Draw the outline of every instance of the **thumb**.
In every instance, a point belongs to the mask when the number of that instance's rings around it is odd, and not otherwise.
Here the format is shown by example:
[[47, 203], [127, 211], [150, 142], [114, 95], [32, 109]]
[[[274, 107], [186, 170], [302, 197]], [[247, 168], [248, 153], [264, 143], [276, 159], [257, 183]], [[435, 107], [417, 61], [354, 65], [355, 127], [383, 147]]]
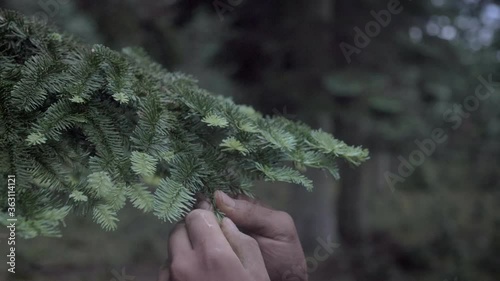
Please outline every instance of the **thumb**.
[[290, 240], [296, 237], [296, 229], [292, 218], [287, 213], [270, 209], [245, 200], [233, 199], [220, 190], [215, 193], [216, 203], [217, 207], [238, 226], [254, 234], [277, 240]]

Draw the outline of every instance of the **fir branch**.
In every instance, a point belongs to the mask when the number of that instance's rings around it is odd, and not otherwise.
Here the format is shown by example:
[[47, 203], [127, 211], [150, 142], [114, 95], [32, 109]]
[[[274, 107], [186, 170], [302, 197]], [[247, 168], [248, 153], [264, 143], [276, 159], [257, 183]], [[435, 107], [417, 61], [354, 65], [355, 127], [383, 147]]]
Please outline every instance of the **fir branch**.
[[[212, 199], [216, 188], [234, 194], [243, 193], [249, 195], [254, 180], [282, 181], [302, 185], [311, 190], [312, 182], [299, 172], [309, 167], [327, 170], [338, 179], [337, 161], [342, 159], [356, 166], [368, 159], [368, 151], [358, 147], [352, 147], [320, 130], [313, 131], [309, 126], [279, 117], [266, 117], [249, 106], [237, 105], [229, 98], [212, 95], [198, 86], [196, 80], [186, 74], [169, 72], [153, 61], [140, 49], [127, 48], [120, 53], [100, 45], [89, 46], [78, 42], [66, 35], [23, 17], [14, 12], [0, 10], [0, 177], [15, 173], [20, 199], [21, 230], [26, 237], [41, 235], [58, 235], [58, 227], [70, 210], [83, 213], [91, 210], [94, 220], [107, 230], [116, 229], [118, 220], [117, 213], [129, 199], [133, 206], [145, 212], [151, 212], [161, 219], [172, 221], [180, 220], [193, 207], [195, 193], [202, 193]], [[4, 199], [0, 205], [5, 210]]]
[[270, 181], [279, 181], [298, 184], [306, 187], [308, 191], [312, 191], [313, 185], [311, 180], [302, 175], [297, 171], [289, 167], [272, 167], [264, 166], [260, 164], [256, 164], [256, 168], [260, 171], [265, 175], [265, 180]]
[[141, 184], [134, 184], [128, 189], [127, 194], [133, 205], [135, 207], [145, 212], [149, 212], [153, 210], [154, 198], [153, 194], [152, 193], [148, 191], [147, 187], [146, 187]]
[[202, 119], [202, 122], [207, 123], [207, 125], [213, 127], [217, 127], [224, 128], [228, 126], [228, 121], [223, 117], [219, 115], [214, 113], [210, 113]]
[[229, 137], [229, 138], [224, 139], [220, 145], [222, 147], [223, 147], [222, 151], [235, 151], [239, 152], [243, 155], [247, 155], [247, 154], [249, 151], [248, 150], [240, 141], [233, 137]]
[[164, 220], [166, 219], [172, 222], [180, 219], [191, 209], [195, 201], [193, 192], [186, 188], [179, 182], [166, 178], [161, 181], [159, 186], [154, 195], [154, 210], [155, 215]]
[[132, 169], [135, 173], [144, 177], [148, 177], [154, 175], [158, 161], [157, 159], [145, 153], [137, 152], [138, 151], [133, 151], [131, 156], [130, 158], [132, 165]]
[[93, 217], [96, 222], [101, 225], [103, 229], [108, 230], [106, 231], [115, 230], [117, 227], [117, 223], [118, 219], [116, 216], [116, 212], [112, 210], [111, 206], [102, 204], [97, 206], [93, 209]]

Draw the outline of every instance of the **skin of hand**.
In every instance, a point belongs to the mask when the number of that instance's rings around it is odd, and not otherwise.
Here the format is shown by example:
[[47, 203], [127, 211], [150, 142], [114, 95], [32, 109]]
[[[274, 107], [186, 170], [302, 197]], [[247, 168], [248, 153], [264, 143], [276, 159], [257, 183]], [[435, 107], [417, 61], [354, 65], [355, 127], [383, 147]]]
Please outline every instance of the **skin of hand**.
[[259, 247], [255, 239], [239, 231], [235, 224], [228, 218], [224, 218], [220, 224], [213, 213], [208, 210], [197, 209], [192, 211], [186, 216], [185, 221], [177, 224], [170, 236], [168, 249], [169, 253], [170, 267], [168, 271], [160, 271], [159, 281], [246, 281], [270, 281]]
[[294, 222], [290, 215], [285, 212], [275, 210], [261, 205], [248, 197], [240, 196], [236, 199], [230, 197], [221, 191], [217, 191], [215, 196], [217, 207], [241, 229], [256, 240], [259, 246], [271, 281], [308, 281], [306, 262], [302, 247], [296, 230]]

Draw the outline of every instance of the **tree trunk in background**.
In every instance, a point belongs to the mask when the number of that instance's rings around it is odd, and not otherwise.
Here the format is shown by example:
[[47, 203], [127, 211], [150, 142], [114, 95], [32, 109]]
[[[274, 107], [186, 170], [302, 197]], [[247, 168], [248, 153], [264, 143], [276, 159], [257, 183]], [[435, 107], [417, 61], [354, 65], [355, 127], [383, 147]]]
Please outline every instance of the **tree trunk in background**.
[[[338, 230], [341, 242], [341, 247], [349, 265], [350, 270], [357, 281], [362, 281], [366, 280], [366, 262], [363, 254], [364, 246], [364, 234], [362, 222], [362, 210], [361, 206], [362, 202], [363, 186], [361, 180], [361, 168], [354, 170], [347, 163], [343, 162], [340, 165], [341, 182], [339, 195], [337, 201]], [[345, 120], [339, 115], [336, 121], [337, 124], [335, 132], [336, 137], [350, 144], [356, 144], [362, 142], [356, 122], [351, 120]]]
[[[315, 190], [311, 193], [306, 191], [294, 192], [293, 205], [305, 207], [301, 208], [295, 208], [293, 215], [296, 221], [299, 234], [300, 235], [305, 252], [312, 252], [318, 245], [318, 239], [326, 240], [330, 240], [334, 242], [338, 241], [336, 228], [337, 222], [336, 209], [332, 203], [335, 199], [337, 189], [337, 184], [333, 179], [333, 177], [326, 172], [321, 170], [311, 170], [308, 175], [314, 182]], [[318, 127], [322, 128], [326, 131], [333, 127], [333, 120], [329, 114], [323, 114], [318, 121]]]
[[[297, 76], [295, 85], [287, 85], [301, 90], [302, 93], [309, 95], [326, 95], [322, 85], [322, 76], [331, 68], [332, 62], [331, 37], [331, 30], [328, 29], [331, 24], [332, 17], [333, 1], [327, 0], [301, 0], [288, 2], [290, 22], [296, 24], [293, 44], [292, 59]], [[321, 171], [310, 171], [309, 174], [314, 181], [315, 192], [311, 193], [300, 191], [293, 192], [292, 205], [297, 207], [292, 214], [296, 220], [297, 228], [302, 241], [305, 252], [309, 253], [318, 246], [318, 239], [326, 239], [331, 236], [332, 241], [336, 241], [334, 228], [336, 218], [332, 204], [334, 193], [334, 183], [332, 177]], [[315, 127], [320, 127], [324, 130], [331, 132], [333, 127], [331, 113], [325, 113], [311, 121]], [[318, 112], [312, 112], [316, 117]]]
[[[341, 164], [341, 184], [337, 204], [338, 226], [342, 250], [348, 260], [350, 271], [357, 281], [370, 281], [384, 273], [384, 269], [372, 266], [378, 264], [372, 261], [378, 257], [373, 251], [379, 247], [375, 238], [376, 234], [371, 232], [368, 228], [369, 223], [367, 219], [371, 199], [385, 197], [392, 192], [385, 180], [384, 173], [390, 170], [392, 154], [384, 149], [384, 145], [375, 139], [371, 145], [370, 160], [354, 170], [345, 163]], [[345, 120], [340, 115], [337, 119], [335, 135], [350, 144], [357, 145], [367, 142], [368, 136], [355, 120]], [[378, 196], [374, 193], [385, 193], [385, 196]], [[383, 253], [389, 255], [394, 253]]]

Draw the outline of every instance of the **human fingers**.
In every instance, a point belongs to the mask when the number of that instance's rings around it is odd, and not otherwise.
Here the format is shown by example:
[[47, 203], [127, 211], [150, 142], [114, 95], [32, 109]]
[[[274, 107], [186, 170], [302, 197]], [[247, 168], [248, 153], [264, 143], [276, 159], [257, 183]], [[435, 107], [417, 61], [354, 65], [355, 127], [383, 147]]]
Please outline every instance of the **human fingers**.
[[225, 251], [232, 252], [231, 247], [225, 237], [213, 212], [200, 209], [195, 209], [188, 214], [185, 219], [189, 237], [195, 251], [201, 250], [202, 252]]
[[222, 219], [221, 228], [226, 238], [241, 262], [244, 268], [249, 272], [253, 273], [257, 280], [265, 280], [269, 278], [266, 270], [265, 270], [265, 265], [259, 245], [255, 239], [239, 231], [237, 227], [228, 217]]
[[266, 208], [245, 200], [234, 199], [220, 191], [216, 191], [216, 203], [218, 208], [238, 226], [254, 234], [278, 240], [289, 241], [297, 238], [297, 234], [293, 220], [287, 213]]

